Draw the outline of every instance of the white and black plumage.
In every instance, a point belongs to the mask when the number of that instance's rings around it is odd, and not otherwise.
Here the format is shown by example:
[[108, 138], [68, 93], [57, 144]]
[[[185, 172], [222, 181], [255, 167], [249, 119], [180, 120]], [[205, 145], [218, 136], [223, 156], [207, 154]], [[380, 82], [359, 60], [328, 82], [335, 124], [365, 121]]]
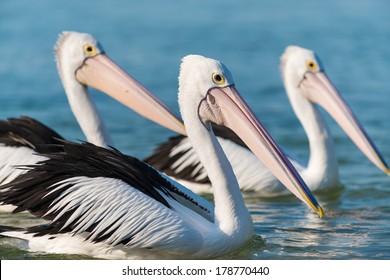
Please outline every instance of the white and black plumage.
[[135, 257], [212, 258], [234, 251], [250, 240], [253, 234], [253, 224], [231, 167], [211, 128], [211, 122], [226, 126], [234, 130], [271, 170], [290, 190], [322, 216], [322, 210], [298, 174], [275, 143], [238, 94], [229, 71], [224, 65], [217, 61], [200, 56], [192, 55], [183, 58], [179, 79], [179, 104], [188, 135], [206, 169], [213, 185], [215, 206], [145, 163], [116, 151], [97, 147], [91, 144], [64, 143], [64, 152], [47, 154], [48, 160], [37, 166], [32, 166], [28, 172], [1, 188], [0, 200], [17, 206], [17, 211], [27, 210], [40, 217], [50, 220], [49, 225], [22, 230], [3, 229], [2, 235], [25, 239], [28, 250], [62, 253], [80, 253], [112, 258]]
[[7, 120], [0, 120], [0, 151], [2, 160], [0, 162], [0, 185], [10, 182], [25, 171], [15, 168], [16, 166], [29, 164], [33, 164], [44, 159], [44, 157], [37, 154], [53, 151], [58, 151], [62, 149], [55, 145], [60, 143], [59, 140], [63, 138], [53, 130], [34, 119], [25, 116], [18, 118], [11, 118]]
[[[59, 37], [55, 47], [55, 53], [58, 71], [60, 76], [72, 110], [88, 141], [97, 145], [105, 147], [114, 145], [103, 121], [88, 92], [87, 86], [92, 86], [111, 96], [135, 111], [148, 118], [179, 133], [183, 133], [184, 126], [171, 110], [144, 88], [106, 56], [99, 42], [89, 34], [74, 32], [63, 32]], [[0, 121], [0, 185], [10, 181], [26, 171], [14, 167], [20, 165], [32, 164], [44, 159], [39, 154], [49, 148], [45, 144], [56, 144], [62, 137], [47, 126], [31, 118], [23, 117]]]
[[[308, 138], [310, 146], [310, 157], [306, 167], [300, 160], [289, 158], [312, 191], [323, 190], [339, 186], [339, 177], [336, 157], [330, 132], [321, 113], [316, 106], [317, 104], [324, 108], [336, 121], [365, 155], [382, 171], [390, 175], [390, 171], [385, 161], [351, 110], [326, 76], [321, 62], [315, 52], [296, 46], [289, 46], [281, 57], [281, 70], [286, 91], [296, 115], [303, 126]], [[152, 155], [145, 159], [147, 163], [164, 172], [172, 178], [181, 182], [194, 191], [200, 193], [212, 193], [210, 182], [206, 172], [186, 136], [179, 135], [171, 138], [157, 147]], [[230, 162], [237, 177], [241, 190], [250, 191], [250, 195], [265, 196], [274, 196], [287, 194], [285, 189], [280, 183], [245, 145], [233, 134], [224, 128], [217, 128], [216, 134]]]

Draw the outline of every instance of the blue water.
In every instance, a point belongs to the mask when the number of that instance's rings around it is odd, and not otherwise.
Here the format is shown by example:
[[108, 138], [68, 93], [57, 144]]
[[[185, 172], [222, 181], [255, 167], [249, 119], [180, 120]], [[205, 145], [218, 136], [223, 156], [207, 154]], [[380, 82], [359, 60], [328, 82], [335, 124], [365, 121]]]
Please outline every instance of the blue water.
[[[57, 73], [52, 49], [59, 33], [65, 29], [90, 33], [100, 40], [107, 53], [125, 69], [177, 112], [177, 77], [180, 60], [185, 54], [196, 53], [221, 60], [229, 67], [235, 78], [237, 88], [278, 143], [304, 159], [308, 157], [307, 139], [286, 98], [279, 73], [279, 57], [287, 45], [295, 44], [315, 50], [324, 62], [327, 73], [354, 111], [386, 160], [390, 162], [390, 25], [390, 2], [386, 0], [270, 1], [249, 0], [201, 1], [190, 0], [140, 1], [112, 0], [81, 1], [77, 0], [55, 1], [1, 0], [0, 5], [0, 118], [28, 115], [46, 123], [68, 139], [73, 140], [84, 138], [70, 110]], [[367, 160], [333, 121], [326, 115], [334, 138], [343, 188], [334, 192], [317, 196], [328, 215], [321, 219], [293, 198], [265, 199], [246, 199], [255, 223], [255, 239], [239, 252], [222, 258], [254, 259], [390, 259], [390, 178], [383, 174]], [[106, 121], [116, 145], [121, 151], [140, 157], [148, 155], [157, 144], [173, 134], [140, 117], [97, 91], [94, 98]], [[87, 256], [48, 255], [35, 254], [16, 249], [6, 242], [0, 240], [0, 255], [1, 259], [83, 258]], [[11, 216], [0, 214], [0, 224], [26, 226], [38, 222], [25, 214]]]

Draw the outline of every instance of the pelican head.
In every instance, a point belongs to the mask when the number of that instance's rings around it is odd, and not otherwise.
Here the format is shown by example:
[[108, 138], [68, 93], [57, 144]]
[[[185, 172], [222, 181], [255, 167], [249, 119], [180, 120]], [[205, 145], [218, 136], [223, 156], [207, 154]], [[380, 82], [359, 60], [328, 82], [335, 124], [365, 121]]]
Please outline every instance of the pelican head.
[[[312, 208], [322, 216], [323, 214], [322, 210], [306, 185], [290, 162], [259, 121], [252, 112], [240, 95], [235, 86], [233, 78], [227, 67], [218, 61], [201, 56], [195, 55], [189, 55], [184, 58], [181, 66], [181, 70], [179, 78], [179, 103], [183, 119], [188, 127], [188, 133], [190, 137], [189, 125], [197, 124], [206, 128], [205, 131], [212, 132], [212, 128], [211, 123], [224, 126], [234, 131], [246, 144], [275, 176], [294, 194], [301, 200]], [[197, 71], [197, 69], [202, 69], [202, 71]]]
[[318, 104], [327, 111], [368, 159], [386, 174], [390, 175], [390, 171], [388, 166], [351, 109], [337, 90], [325, 73], [323, 65], [319, 58], [313, 51], [296, 46], [288, 46], [281, 58], [281, 70], [284, 81], [289, 95], [300, 95], [298, 96], [290, 96], [290, 98], [301, 99], [303, 98], [312, 103]]
[[157, 123], [181, 134], [185, 134], [185, 129], [180, 119], [166, 106], [133, 78], [123, 70], [107, 56], [99, 42], [89, 34], [74, 32], [63, 32], [59, 37], [54, 48], [58, 70], [68, 96], [70, 92], [82, 92], [77, 88], [90, 86], [107, 94], [143, 116]]

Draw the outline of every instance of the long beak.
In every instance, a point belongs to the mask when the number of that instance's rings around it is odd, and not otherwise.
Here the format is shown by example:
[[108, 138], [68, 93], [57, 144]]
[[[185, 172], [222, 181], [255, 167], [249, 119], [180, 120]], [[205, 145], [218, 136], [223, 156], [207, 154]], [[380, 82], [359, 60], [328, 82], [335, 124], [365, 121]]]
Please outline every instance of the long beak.
[[328, 78], [324, 72], [319, 72], [315, 73], [306, 73], [305, 78], [300, 85], [303, 88], [304, 92], [311, 101], [320, 105], [329, 113], [345, 132], [356, 145], [366, 156], [366, 157], [380, 169], [390, 176], [390, 170], [388, 166], [370, 138], [350, 108]]
[[206, 96], [201, 102], [198, 109], [199, 116], [204, 123], [209, 121], [220, 125], [224, 125], [234, 131], [257, 156], [274, 175], [295, 195], [302, 201], [316, 211], [322, 217], [323, 211], [305, 183], [285, 155], [247, 105], [241, 97], [234, 86], [220, 88], [214, 88], [209, 91]]
[[79, 82], [92, 87], [109, 95], [121, 103], [145, 117], [165, 127], [178, 133], [186, 135], [185, 127], [179, 117], [163, 103], [123, 70], [107, 56], [102, 53], [86, 59], [81, 67], [76, 72], [76, 76]]

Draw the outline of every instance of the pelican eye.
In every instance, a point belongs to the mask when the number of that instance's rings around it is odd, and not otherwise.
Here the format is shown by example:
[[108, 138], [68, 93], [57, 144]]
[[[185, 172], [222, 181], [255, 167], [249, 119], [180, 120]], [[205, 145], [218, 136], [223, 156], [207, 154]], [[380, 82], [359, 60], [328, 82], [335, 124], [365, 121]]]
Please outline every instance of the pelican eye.
[[306, 63], [307, 69], [311, 71], [315, 71], [318, 70], [318, 66], [317, 65], [314, 61], [308, 60]]
[[213, 82], [218, 85], [221, 85], [225, 83], [226, 81], [224, 76], [218, 73], [213, 73], [212, 78]]
[[84, 49], [85, 54], [90, 55], [92, 55], [96, 53], [96, 48], [94, 46], [90, 45], [86, 45], [85, 44]]

